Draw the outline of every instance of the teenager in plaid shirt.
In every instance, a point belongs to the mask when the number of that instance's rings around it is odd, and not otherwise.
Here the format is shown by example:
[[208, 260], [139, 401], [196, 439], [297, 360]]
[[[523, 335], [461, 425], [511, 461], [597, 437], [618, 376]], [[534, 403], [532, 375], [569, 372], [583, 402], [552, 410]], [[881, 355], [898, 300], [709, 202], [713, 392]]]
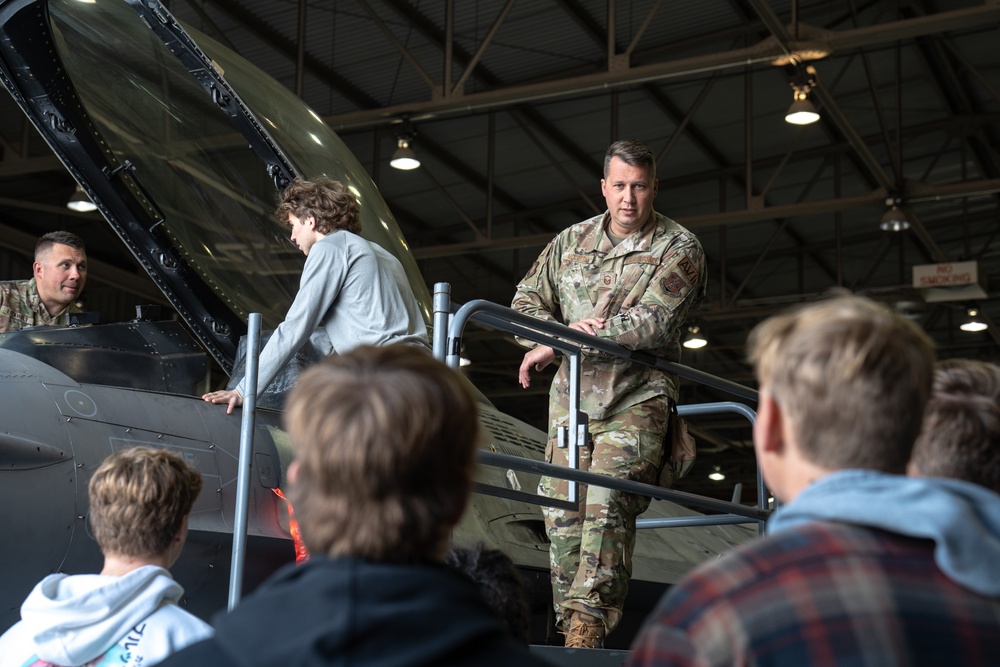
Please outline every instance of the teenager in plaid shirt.
[[768, 535], [694, 571], [667, 593], [635, 641], [629, 665], [754, 665], [787, 666], [1000, 665], [1000, 496], [976, 484], [952, 479], [923, 479], [902, 477], [921, 423], [921, 415], [930, 393], [934, 359], [930, 340], [916, 325], [863, 298], [841, 297], [771, 318], [753, 330], [748, 345], [761, 388], [754, 442], [768, 487], [786, 503], [769, 519]]

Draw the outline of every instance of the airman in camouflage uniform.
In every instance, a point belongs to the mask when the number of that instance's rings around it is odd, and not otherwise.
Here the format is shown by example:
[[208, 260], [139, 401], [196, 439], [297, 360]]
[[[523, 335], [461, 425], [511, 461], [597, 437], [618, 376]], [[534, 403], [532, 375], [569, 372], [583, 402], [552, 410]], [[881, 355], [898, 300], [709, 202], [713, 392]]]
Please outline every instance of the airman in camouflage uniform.
[[[651, 210], [656, 191], [655, 163], [648, 148], [637, 142], [618, 142], [609, 148], [602, 188], [609, 205], [608, 212], [575, 225], [559, 234], [544, 250], [519, 285], [512, 307], [520, 312], [569, 326], [672, 361], [679, 360], [681, 329], [687, 312], [701, 302], [705, 292], [706, 270], [703, 249], [695, 236], [672, 220]], [[557, 624], [567, 635], [567, 645], [598, 646], [619, 623], [630, 576], [636, 517], [649, 506], [649, 498], [581, 484], [579, 510], [544, 509], [550, 545], [551, 575]], [[678, 379], [660, 371], [592, 350], [585, 350], [581, 365], [581, 410], [588, 415], [592, 443], [579, 449], [579, 469], [654, 484], [660, 466], [669, 411], [678, 394]], [[556, 428], [568, 425], [568, 364], [562, 364], [550, 388], [550, 439], [545, 456], [549, 462], [567, 465], [568, 449], [555, 446]], [[529, 370], [540, 370], [555, 357], [550, 347], [538, 346], [527, 353], [520, 372], [522, 386], [530, 384]], [[544, 477], [538, 491], [545, 496], [567, 499], [567, 482]], [[580, 632], [597, 636], [580, 640]]]
[[41, 325], [66, 326], [69, 322], [69, 314], [81, 311], [76, 302], [86, 282], [87, 262], [83, 241], [77, 235], [67, 232], [52, 232], [41, 237], [36, 245], [32, 280], [0, 281], [0, 333]]

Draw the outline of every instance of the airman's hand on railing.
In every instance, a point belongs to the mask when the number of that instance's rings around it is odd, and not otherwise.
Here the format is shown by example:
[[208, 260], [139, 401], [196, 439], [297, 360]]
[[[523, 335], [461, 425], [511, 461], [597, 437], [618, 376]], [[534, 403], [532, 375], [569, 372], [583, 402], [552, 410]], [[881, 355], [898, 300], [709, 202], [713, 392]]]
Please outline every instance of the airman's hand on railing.
[[[522, 387], [527, 389], [530, 385], [530, 370], [541, 371], [554, 361], [556, 355], [552, 347], [540, 345], [525, 354], [519, 369], [519, 380]], [[592, 318], [586, 318], [568, 325], [569, 327], [587, 334], [594, 335], [605, 326], [606, 318], [596, 317]]]
[[577, 322], [572, 323], [568, 325], [571, 328], [592, 335], [596, 335], [598, 329], [603, 329], [607, 318], [595, 317], [591, 318], [585, 318]]

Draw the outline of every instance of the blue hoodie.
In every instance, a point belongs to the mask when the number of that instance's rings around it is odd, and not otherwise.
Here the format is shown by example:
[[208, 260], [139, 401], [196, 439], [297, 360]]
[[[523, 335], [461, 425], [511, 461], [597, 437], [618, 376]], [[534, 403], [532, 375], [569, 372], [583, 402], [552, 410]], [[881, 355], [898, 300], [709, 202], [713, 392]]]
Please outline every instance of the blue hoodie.
[[844, 470], [827, 475], [806, 488], [791, 502], [779, 508], [768, 521], [767, 530], [771, 534], [808, 523], [822, 521], [847, 523], [872, 527], [912, 537], [932, 539], [935, 543], [935, 562], [943, 573], [958, 584], [979, 594], [991, 597], [1000, 597], [1000, 495], [978, 485], [951, 479], [935, 478], [913, 478], [867, 470]]

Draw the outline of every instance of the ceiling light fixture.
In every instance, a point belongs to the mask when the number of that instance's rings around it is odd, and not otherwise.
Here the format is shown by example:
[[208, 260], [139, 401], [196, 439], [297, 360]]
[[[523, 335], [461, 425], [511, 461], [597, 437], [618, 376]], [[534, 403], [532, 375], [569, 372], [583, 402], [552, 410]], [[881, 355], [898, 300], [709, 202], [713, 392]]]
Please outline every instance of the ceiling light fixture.
[[722, 481], [725, 479], [725, 475], [721, 471], [720, 466], [714, 466], [713, 470], [708, 476], [710, 480], [715, 481]]
[[983, 320], [977, 307], [972, 306], [967, 309], [967, 315], [968, 319], [960, 325], [960, 329], [967, 332], [980, 332], [985, 330], [988, 328], [988, 324]]
[[707, 345], [707, 341], [702, 334], [699, 326], [688, 326], [688, 332], [685, 336], [682, 344], [685, 348], [692, 349], [699, 349]]
[[785, 119], [789, 124], [802, 125], [814, 123], [820, 119], [820, 115], [809, 98], [809, 93], [816, 85], [816, 71], [813, 66], [796, 66], [796, 72], [790, 83], [793, 90], [793, 101], [786, 114]]
[[390, 161], [390, 165], [396, 169], [405, 170], [412, 170], [418, 168], [421, 163], [411, 146], [411, 144], [417, 133], [411, 124], [408, 116], [404, 116], [402, 126], [397, 135], [397, 148]]
[[94, 211], [98, 208], [91, 200], [78, 183], [73, 194], [67, 202], [65, 207], [78, 212], [90, 212]]
[[899, 232], [904, 231], [910, 228], [910, 224], [905, 213], [900, 207], [902, 200], [896, 197], [890, 197], [885, 200], [887, 208], [881, 219], [880, 227], [883, 231], [892, 232]]

